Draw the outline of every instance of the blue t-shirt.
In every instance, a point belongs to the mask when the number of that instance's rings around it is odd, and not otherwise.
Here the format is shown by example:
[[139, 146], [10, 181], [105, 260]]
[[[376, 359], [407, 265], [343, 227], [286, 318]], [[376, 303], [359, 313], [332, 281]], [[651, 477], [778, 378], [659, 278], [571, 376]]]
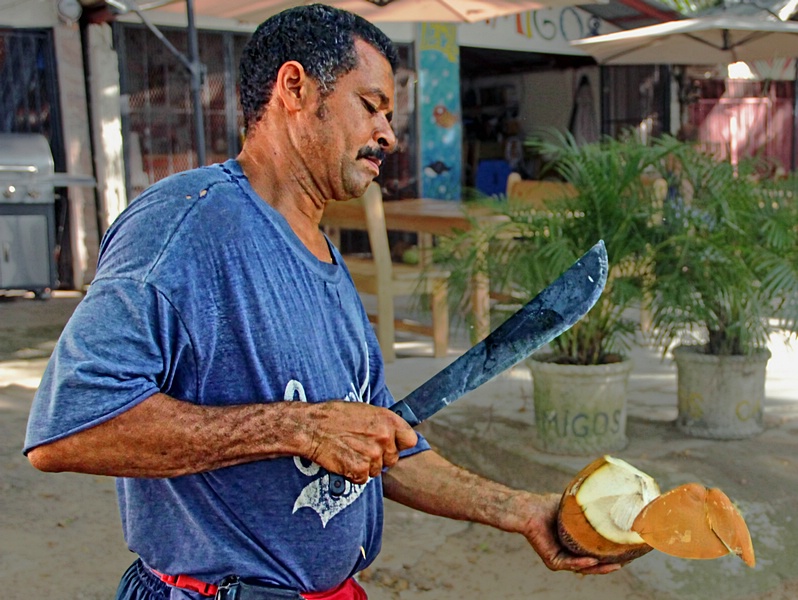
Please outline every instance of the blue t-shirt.
[[[281, 215], [254, 193], [235, 159], [224, 163], [171, 176], [147, 190], [116, 220], [103, 239], [96, 278], [64, 330], [46, 370], [32, 407], [24, 452], [106, 421], [159, 392], [197, 404], [215, 406], [284, 400], [315, 402], [340, 399], [389, 407], [394, 401], [385, 385], [383, 364], [377, 340], [340, 254], [331, 246], [336, 265], [317, 260], [295, 235]], [[306, 591], [329, 590], [369, 564], [379, 552], [382, 532], [382, 480], [349, 487], [341, 497], [329, 495], [327, 474], [310, 461], [288, 457], [228, 467], [205, 473], [166, 479], [119, 478], [117, 488], [126, 543], [150, 566], [167, 574], [186, 574], [211, 583], [231, 574]], [[429, 448], [421, 437], [418, 445], [403, 456]]]

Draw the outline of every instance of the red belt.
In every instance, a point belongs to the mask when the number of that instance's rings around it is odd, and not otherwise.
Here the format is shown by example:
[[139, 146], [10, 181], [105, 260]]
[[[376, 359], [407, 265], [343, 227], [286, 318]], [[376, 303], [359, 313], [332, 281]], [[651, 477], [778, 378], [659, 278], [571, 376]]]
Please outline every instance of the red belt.
[[151, 568], [150, 567], [150, 571], [162, 581], [167, 584], [178, 588], [197, 592], [201, 595], [211, 597], [215, 596], [219, 587], [213, 584], [204, 582], [187, 575], [168, 575]]
[[332, 590], [324, 592], [315, 592], [317, 593], [305, 592], [300, 594], [307, 600], [367, 600], [367, 596], [365, 591], [354, 578], [349, 578]]
[[[349, 578], [335, 588], [324, 592], [302, 592], [301, 596], [307, 600], [367, 600], [366, 592], [353, 578]], [[162, 581], [171, 586], [196, 592], [207, 597], [214, 597], [218, 590], [218, 586], [210, 583], [204, 582], [187, 575], [166, 575], [150, 567], [150, 571]]]

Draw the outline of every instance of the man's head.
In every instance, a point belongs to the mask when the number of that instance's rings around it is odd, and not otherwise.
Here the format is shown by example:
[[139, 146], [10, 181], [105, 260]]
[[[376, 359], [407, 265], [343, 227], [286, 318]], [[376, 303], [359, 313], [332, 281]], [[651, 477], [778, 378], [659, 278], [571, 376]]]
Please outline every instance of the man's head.
[[261, 118], [270, 99], [280, 67], [288, 61], [296, 61], [302, 65], [308, 75], [317, 81], [322, 94], [330, 94], [338, 78], [356, 68], [358, 59], [354, 41], [359, 38], [370, 45], [386, 58], [394, 70], [397, 64], [397, 54], [390, 39], [375, 26], [357, 15], [321, 4], [314, 4], [288, 9], [263, 22], [256, 30], [244, 49], [240, 64], [240, 97], [247, 131]]

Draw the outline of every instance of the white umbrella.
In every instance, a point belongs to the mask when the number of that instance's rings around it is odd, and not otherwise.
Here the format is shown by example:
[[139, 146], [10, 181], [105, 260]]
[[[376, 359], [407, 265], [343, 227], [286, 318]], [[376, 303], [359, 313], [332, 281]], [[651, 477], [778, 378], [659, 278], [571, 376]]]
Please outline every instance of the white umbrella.
[[658, 64], [694, 65], [727, 64], [742, 61], [766, 60], [775, 58], [798, 57], [798, 23], [748, 16], [722, 14], [674, 21], [572, 41], [571, 45], [594, 57], [601, 64], [613, 65]]
[[[322, 0], [323, 3], [356, 13], [373, 22], [476, 22], [502, 16], [546, 8], [576, 5], [585, 0]], [[314, 0], [194, 0], [194, 13], [198, 16], [229, 18], [248, 23], [258, 23], [284, 9], [303, 4], [311, 4]], [[164, 5], [157, 10], [180, 13], [185, 12], [184, 2], [178, 0], [170, 1], [157, 0], [150, 5]], [[146, 8], [146, 3], [141, 1], [141, 8]]]

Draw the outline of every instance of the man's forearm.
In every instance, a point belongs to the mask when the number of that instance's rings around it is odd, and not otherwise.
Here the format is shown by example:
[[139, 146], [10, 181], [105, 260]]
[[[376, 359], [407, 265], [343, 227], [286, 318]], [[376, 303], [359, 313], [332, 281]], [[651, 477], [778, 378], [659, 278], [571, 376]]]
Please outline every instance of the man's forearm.
[[384, 475], [384, 492], [386, 497], [410, 507], [435, 515], [486, 524], [510, 532], [520, 532], [524, 530], [526, 519], [519, 519], [517, 507], [519, 492], [469, 472], [451, 463], [433, 451], [426, 451], [402, 460]]
[[200, 472], [256, 460], [292, 454], [302, 454], [310, 446], [312, 433], [297, 413], [307, 407], [293, 402], [263, 403], [223, 407], [207, 407], [175, 399], [163, 394], [155, 394], [135, 407], [99, 425], [49, 444], [35, 448], [27, 454], [34, 466], [44, 471], [69, 471], [126, 477], [171, 477]]

